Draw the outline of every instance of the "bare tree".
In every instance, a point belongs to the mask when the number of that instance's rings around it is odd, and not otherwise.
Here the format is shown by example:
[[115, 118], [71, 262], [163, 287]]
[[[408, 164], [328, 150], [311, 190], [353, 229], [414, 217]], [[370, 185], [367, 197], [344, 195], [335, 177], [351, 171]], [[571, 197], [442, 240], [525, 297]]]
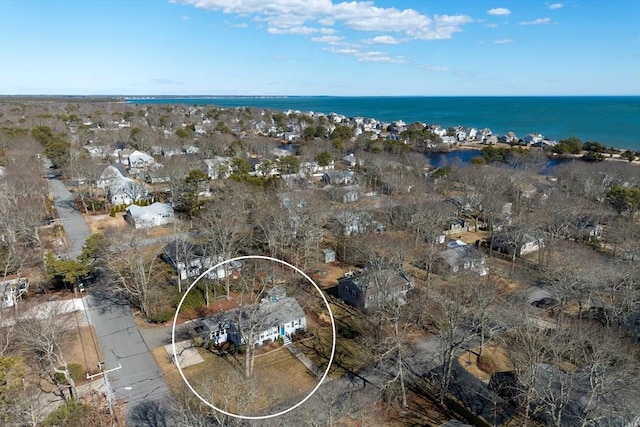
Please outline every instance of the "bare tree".
[[[243, 200], [238, 193], [232, 192], [222, 196], [214, 203], [208, 204], [202, 216], [203, 226], [203, 236], [206, 242], [206, 252], [211, 255], [216, 263], [220, 260], [225, 260], [235, 256], [242, 245], [248, 237], [247, 228], [247, 209]], [[225, 288], [227, 300], [230, 298], [230, 281], [227, 273], [225, 275]]]
[[133, 304], [139, 308], [147, 316], [151, 313], [153, 296], [157, 289], [154, 278], [157, 273], [158, 259], [161, 249], [158, 245], [145, 246], [141, 235], [137, 232], [131, 232], [126, 235], [111, 235], [108, 248], [105, 252], [106, 264], [116, 280], [118, 288], [124, 292]]
[[[59, 389], [63, 397], [65, 396], [63, 391], [68, 388], [71, 398], [77, 397], [75, 381], [70, 373], [67, 361], [63, 353], [65, 335], [75, 325], [60, 303], [45, 306], [40, 308], [37, 317], [23, 318], [17, 325], [20, 339], [23, 345], [37, 357], [42, 366], [49, 375], [51, 380]], [[60, 383], [55, 374], [62, 375], [66, 384]]]

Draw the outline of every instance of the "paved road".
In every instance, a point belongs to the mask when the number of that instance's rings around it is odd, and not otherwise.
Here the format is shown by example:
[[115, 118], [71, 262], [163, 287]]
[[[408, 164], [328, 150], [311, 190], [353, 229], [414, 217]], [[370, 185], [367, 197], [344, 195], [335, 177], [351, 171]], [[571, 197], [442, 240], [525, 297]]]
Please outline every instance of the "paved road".
[[89, 322], [94, 325], [100, 343], [105, 370], [111, 370], [120, 366], [121, 368], [108, 373], [108, 379], [116, 399], [122, 399], [128, 403], [129, 412], [139, 404], [146, 404], [152, 401], [163, 401], [170, 398], [170, 391], [134, 320], [130, 306], [127, 302], [114, 296], [110, 292], [92, 288], [86, 300]]
[[[86, 239], [91, 235], [91, 231], [89, 227], [79, 211], [76, 209], [73, 195], [66, 187], [63, 182], [57, 179], [48, 179], [49, 187], [54, 199], [54, 205], [65, 231], [68, 247], [63, 256], [69, 258], [75, 258], [82, 252], [82, 248]], [[47, 173], [51, 164], [48, 159], [44, 159], [45, 174]]]
[[[134, 320], [130, 306], [127, 301], [116, 297], [111, 290], [92, 287], [84, 301], [88, 320], [95, 327], [103, 357], [104, 369], [108, 371], [121, 366], [121, 368], [107, 373], [109, 383], [115, 399], [121, 399], [127, 402], [128, 425], [139, 425], [139, 422], [131, 422], [132, 416], [139, 418], [141, 412], [146, 411], [150, 404], [157, 404], [160, 408], [170, 397], [169, 389]], [[91, 235], [91, 230], [79, 211], [75, 207], [74, 196], [59, 179], [48, 179], [49, 187], [54, 199], [54, 204], [66, 234], [68, 246], [64, 256], [68, 258], [74, 258], [81, 254], [85, 240]], [[49, 159], [44, 159], [45, 174], [49, 172], [50, 163]]]

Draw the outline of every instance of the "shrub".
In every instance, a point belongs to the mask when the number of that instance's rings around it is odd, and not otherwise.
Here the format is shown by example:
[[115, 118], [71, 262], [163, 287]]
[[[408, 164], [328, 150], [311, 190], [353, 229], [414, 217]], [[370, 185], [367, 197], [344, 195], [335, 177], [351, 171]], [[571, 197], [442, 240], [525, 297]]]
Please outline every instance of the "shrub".
[[[82, 378], [84, 372], [84, 368], [81, 364], [75, 363], [67, 364], [67, 368], [71, 377], [73, 381], [77, 381]], [[61, 384], [68, 385], [68, 383], [63, 373], [55, 373], [54, 377], [57, 383]]]
[[[185, 298], [181, 307], [181, 311], [194, 311], [206, 304], [205, 298], [202, 291], [197, 287], [196, 287], [190, 291]], [[173, 306], [177, 306], [179, 302], [183, 295], [178, 295]]]
[[149, 314], [148, 319], [151, 323], [164, 323], [168, 321], [173, 318], [174, 314], [174, 310], [162, 310], [157, 312]]
[[80, 403], [73, 399], [66, 401], [62, 406], [54, 410], [45, 420], [42, 425], [46, 427], [57, 427], [76, 426], [85, 424], [90, 416], [91, 412], [91, 408], [87, 405]]

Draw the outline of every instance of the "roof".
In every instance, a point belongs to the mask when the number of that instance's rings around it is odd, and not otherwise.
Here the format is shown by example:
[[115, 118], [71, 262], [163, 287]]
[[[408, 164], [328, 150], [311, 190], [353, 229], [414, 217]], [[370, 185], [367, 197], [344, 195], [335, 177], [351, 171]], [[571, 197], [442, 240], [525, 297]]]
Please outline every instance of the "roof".
[[127, 212], [134, 218], [138, 218], [144, 215], [173, 215], [174, 211], [172, 206], [169, 204], [156, 202], [150, 205], [142, 207], [143, 206], [132, 205], [127, 208]]
[[412, 286], [413, 282], [404, 272], [395, 271], [391, 269], [384, 269], [380, 270], [363, 270], [349, 277], [346, 276], [337, 280], [338, 282], [347, 283], [351, 283], [357, 287], [361, 292], [366, 293], [368, 288], [372, 287], [374, 281], [378, 278], [383, 281], [382, 285], [389, 289], [405, 289], [407, 284], [408, 285]]
[[464, 245], [451, 248], [445, 250], [440, 253], [441, 256], [451, 267], [463, 265], [468, 262], [479, 261], [484, 260], [484, 255], [477, 247], [470, 245]]
[[[201, 320], [203, 326], [211, 331], [226, 328], [239, 322], [242, 324], [242, 329], [247, 329], [250, 325], [250, 323], [253, 319], [254, 324], [259, 324], [261, 330], [263, 330], [289, 322], [293, 319], [300, 319], [306, 316], [304, 311], [295, 298], [291, 297], [277, 297], [265, 299], [258, 304], [253, 304], [227, 311]], [[274, 288], [277, 294], [278, 289]]]

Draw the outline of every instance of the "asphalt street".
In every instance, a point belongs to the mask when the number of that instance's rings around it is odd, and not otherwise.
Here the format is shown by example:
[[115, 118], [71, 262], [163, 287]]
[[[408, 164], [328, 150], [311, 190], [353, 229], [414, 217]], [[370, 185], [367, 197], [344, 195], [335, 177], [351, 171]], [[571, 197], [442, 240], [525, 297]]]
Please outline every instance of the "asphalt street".
[[[127, 403], [128, 415], [137, 407], [147, 405], [151, 402], [157, 402], [159, 407], [170, 398], [169, 388], [160, 371], [134, 320], [131, 307], [125, 299], [117, 297], [111, 288], [91, 287], [83, 300], [88, 322], [95, 327], [103, 359], [103, 368], [106, 373], [112, 396]], [[53, 178], [48, 179], [49, 187], [54, 199], [54, 204], [66, 234], [68, 246], [64, 256], [68, 258], [76, 258], [81, 252], [85, 241], [92, 234], [89, 227], [79, 211], [75, 208], [74, 197], [61, 180]], [[49, 173], [50, 162], [44, 158], [45, 173]], [[127, 425], [136, 425], [134, 422]]]
[[[67, 241], [67, 247], [63, 254], [66, 258], [75, 258], [82, 252], [82, 248], [86, 239], [91, 235], [91, 230], [79, 211], [76, 209], [73, 195], [66, 187], [63, 182], [57, 179], [48, 179], [49, 189], [53, 196], [54, 200], [54, 206], [64, 229]], [[49, 168], [51, 164], [49, 160], [45, 158], [44, 161], [45, 173], [49, 173]]]
[[169, 388], [160, 371], [134, 320], [130, 305], [124, 300], [115, 297], [108, 291], [102, 291], [93, 288], [85, 301], [89, 321], [95, 328], [98, 339], [100, 343], [104, 366], [114, 397], [126, 401], [129, 409], [152, 400], [163, 400], [170, 397]]

